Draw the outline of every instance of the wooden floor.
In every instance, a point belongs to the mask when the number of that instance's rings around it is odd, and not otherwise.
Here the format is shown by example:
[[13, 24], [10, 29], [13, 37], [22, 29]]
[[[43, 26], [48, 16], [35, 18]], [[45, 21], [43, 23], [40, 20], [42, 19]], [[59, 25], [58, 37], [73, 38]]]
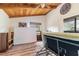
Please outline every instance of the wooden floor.
[[0, 53], [0, 56], [34, 56], [36, 52], [36, 43], [32, 43], [28, 44], [23, 44], [14, 46], [5, 52], [4, 53]]

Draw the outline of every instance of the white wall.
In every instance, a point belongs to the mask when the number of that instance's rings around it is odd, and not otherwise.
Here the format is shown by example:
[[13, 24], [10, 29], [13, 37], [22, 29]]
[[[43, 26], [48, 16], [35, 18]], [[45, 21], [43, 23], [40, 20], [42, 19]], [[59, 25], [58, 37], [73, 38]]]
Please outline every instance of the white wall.
[[35, 22], [42, 23], [41, 27], [41, 31], [45, 31], [45, 29], [46, 17], [44, 16], [30, 16], [28, 17], [20, 17], [14, 18], [10, 18], [11, 22], [21, 21], [20, 20], [22, 21], [23, 20], [24, 20], [28, 22]]
[[[12, 26], [14, 29], [14, 45], [18, 44], [22, 44], [27, 43], [36, 42], [37, 38], [36, 40], [36, 29], [32, 28], [28, 26], [29, 24], [27, 20], [25, 19], [20, 19], [22, 20], [16, 19], [12, 20], [14, 19], [10, 19], [14, 22], [12, 22]], [[23, 27], [18, 27], [19, 22], [26, 22], [27, 23], [27, 27], [21, 28]]]
[[37, 41], [36, 36], [36, 30], [33, 28], [28, 27], [26, 28], [19, 28], [17, 27], [14, 31], [14, 45], [19, 44], [29, 43], [36, 42]]
[[66, 18], [71, 17], [75, 15], [79, 15], [79, 4], [77, 3], [72, 3], [71, 5], [71, 9], [70, 10], [67, 14], [63, 15], [60, 14], [60, 8], [61, 8], [63, 4], [59, 5], [55, 10], [53, 10], [46, 15], [47, 21], [47, 28], [54, 27], [58, 28], [59, 33], [60, 32], [63, 32], [64, 26], [64, 22], [62, 21]]
[[[14, 27], [14, 44], [18, 44], [29, 43], [37, 41], [36, 36], [36, 29], [34, 28], [29, 27], [29, 22], [38, 22], [42, 23], [41, 30], [45, 30], [45, 26], [44, 28], [45, 24], [44, 21], [45, 23], [45, 17], [43, 16], [33, 16], [31, 17], [22, 17], [14, 18], [10, 18], [11, 25]], [[28, 25], [28, 27], [24, 28], [19, 28], [18, 25], [19, 22], [26, 22]]]
[[7, 33], [8, 31], [9, 19], [8, 15], [1, 9], [0, 10], [0, 33]]

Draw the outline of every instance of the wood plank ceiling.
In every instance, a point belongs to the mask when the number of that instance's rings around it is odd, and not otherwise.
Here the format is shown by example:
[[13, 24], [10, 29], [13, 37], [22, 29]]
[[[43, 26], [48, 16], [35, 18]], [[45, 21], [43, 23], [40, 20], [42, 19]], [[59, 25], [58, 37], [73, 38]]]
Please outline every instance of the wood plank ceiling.
[[44, 15], [45, 15], [50, 11], [56, 8], [59, 4], [60, 3], [52, 3], [48, 4], [44, 3], [40, 4], [42, 3], [0, 3], [0, 8], [4, 10], [9, 16], [10, 17], [18, 17], [31, 16]]

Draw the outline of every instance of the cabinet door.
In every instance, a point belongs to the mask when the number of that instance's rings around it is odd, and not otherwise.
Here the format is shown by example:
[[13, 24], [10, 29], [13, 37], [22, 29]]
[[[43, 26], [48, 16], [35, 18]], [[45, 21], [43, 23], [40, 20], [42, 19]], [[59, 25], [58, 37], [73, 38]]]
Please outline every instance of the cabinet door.
[[48, 48], [52, 50], [53, 51], [58, 54], [57, 44], [57, 40], [54, 39], [56, 38], [46, 37], [47, 41]]
[[75, 45], [73, 45], [69, 43], [69, 44], [65, 42], [59, 41], [59, 52], [62, 57], [63, 55], [70, 56], [77, 56], [78, 54], [79, 47]]
[[7, 48], [7, 33], [0, 33], [0, 52], [2, 52], [6, 50]]
[[1, 44], [2, 46], [1, 41], [1, 33], [0, 36], [0, 51], [2, 50], [1, 46], [2, 48]]

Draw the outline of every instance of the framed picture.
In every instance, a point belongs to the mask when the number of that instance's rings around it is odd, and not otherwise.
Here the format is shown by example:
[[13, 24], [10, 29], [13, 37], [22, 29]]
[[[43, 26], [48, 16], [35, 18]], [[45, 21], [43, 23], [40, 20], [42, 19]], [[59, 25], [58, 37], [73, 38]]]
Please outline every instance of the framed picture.
[[27, 23], [23, 22], [19, 22], [19, 27], [27, 27]]

